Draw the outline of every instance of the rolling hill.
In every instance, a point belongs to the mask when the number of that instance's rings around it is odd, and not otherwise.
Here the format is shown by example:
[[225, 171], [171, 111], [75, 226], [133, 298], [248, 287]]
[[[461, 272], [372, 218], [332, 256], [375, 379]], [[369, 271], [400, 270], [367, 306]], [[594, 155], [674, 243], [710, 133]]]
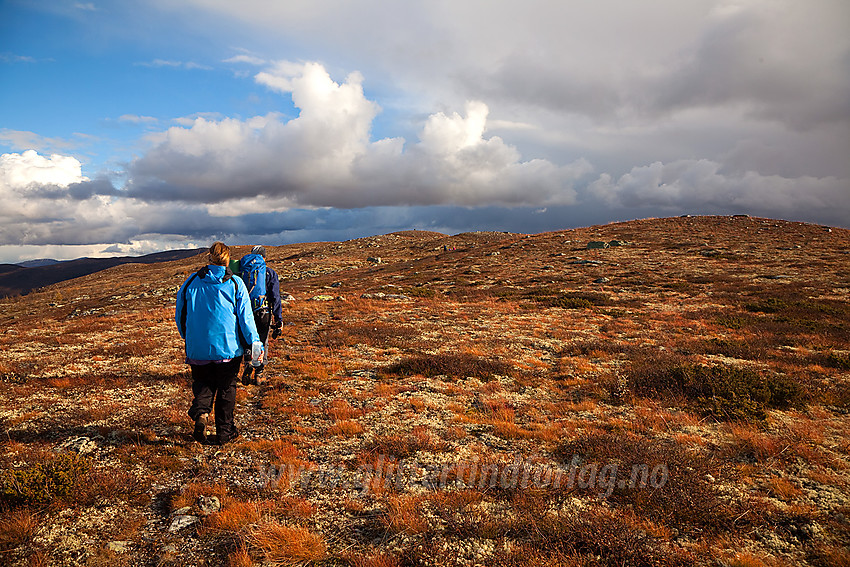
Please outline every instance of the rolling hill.
[[0, 297], [4, 296], [8, 297], [26, 294], [33, 290], [56, 283], [94, 273], [115, 266], [130, 263], [148, 264], [190, 257], [198, 254], [200, 250], [175, 250], [134, 257], [90, 258], [83, 258], [67, 261], [51, 261], [41, 260], [34, 266], [6, 264], [0, 265]]
[[413, 231], [347, 241], [267, 247], [268, 258], [293, 300], [285, 302], [283, 336], [271, 345], [267, 384], [239, 388], [236, 422], [243, 436], [225, 447], [198, 445], [190, 436], [191, 383], [174, 320], [174, 297], [182, 282], [204, 263], [202, 255], [151, 264], [123, 264], [0, 302], [0, 549], [8, 565], [262, 565], [735, 566], [848, 565], [850, 522], [850, 230], [771, 219], [720, 216], [640, 220], [531, 235], [485, 232], [454, 235]]

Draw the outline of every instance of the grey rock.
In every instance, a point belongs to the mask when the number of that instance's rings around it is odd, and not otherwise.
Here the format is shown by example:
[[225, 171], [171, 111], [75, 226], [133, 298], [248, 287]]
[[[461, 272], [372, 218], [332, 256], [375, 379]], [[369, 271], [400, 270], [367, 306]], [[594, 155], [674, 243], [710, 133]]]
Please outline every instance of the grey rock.
[[378, 264], [382, 264], [382, 259], [379, 257], [368, 257], [367, 260], [367, 262]]
[[586, 249], [602, 249], [609, 248], [609, 245], [610, 246], [608, 242], [600, 241], [590, 241], [587, 245]]
[[603, 284], [608, 283], [610, 282], [609, 278], [605, 277], [601, 277], [594, 280], [593, 283], [599, 284]]
[[408, 296], [403, 294], [388, 294], [381, 292], [375, 293], [363, 293], [360, 297], [364, 299], [380, 300], [393, 301], [406, 301], [412, 299]]
[[192, 525], [198, 521], [198, 517], [191, 515], [175, 515], [173, 518], [168, 530], [171, 533], [175, 533], [183, 529]]
[[373, 370], [367, 369], [358, 369], [350, 372], [350, 375], [354, 377], [358, 377], [370, 379], [373, 379], [377, 377], [377, 372]]
[[221, 504], [219, 498], [215, 496], [199, 496], [198, 499], [197, 505], [201, 515], [206, 516], [218, 512], [221, 508]]
[[291, 301], [295, 301], [295, 297], [289, 294], [282, 294], [281, 297], [281, 301], [287, 302]]
[[614, 247], [627, 246], [628, 242], [620, 240], [612, 240], [608, 242], [609, 247]]

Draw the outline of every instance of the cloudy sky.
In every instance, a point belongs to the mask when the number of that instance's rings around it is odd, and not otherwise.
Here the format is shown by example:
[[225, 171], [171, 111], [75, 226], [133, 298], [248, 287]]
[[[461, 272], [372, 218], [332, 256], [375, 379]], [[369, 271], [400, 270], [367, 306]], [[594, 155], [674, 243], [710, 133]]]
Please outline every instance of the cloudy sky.
[[469, 230], [542, 231], [653, 216], [742, 213], [850, 227], [850, 3], [845, 0], [291, 0], [38, 0], [0, 0], [0, 263], [29, 259], [146, 253], [165, 249], [206, 246], [217, 238], [233, 244], [337, 240], [413, 228], [455, 233]]

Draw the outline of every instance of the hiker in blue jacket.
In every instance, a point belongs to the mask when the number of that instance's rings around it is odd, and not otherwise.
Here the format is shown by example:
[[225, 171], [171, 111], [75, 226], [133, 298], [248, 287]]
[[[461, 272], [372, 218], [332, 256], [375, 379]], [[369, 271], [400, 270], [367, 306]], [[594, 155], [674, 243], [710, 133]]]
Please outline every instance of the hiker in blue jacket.
[[[239, 262], [240, 270], [240, 276], [248, 288], [251, 299], [254, 319], [260, 338], [264, 346], [264, 352], [268, 354], [268, 343], [270, 328], [272, 332], [271, 336], [276, 339], [280, 336], [282, 323], [282, 310], [278, 275], [265, 261], [266, 250], [262, 245], [257, 245], [252, 248], [251, 253], [242, 257]], [[250, 353], [245, 354], [245, 366], [242, 376], [242, 383], [246, 385], [253, 384], [258, 385], [263, 383], [265, 379], [263, 375], [265, 364], [268, 360], [267, 355], [259, 366], [254, 367], [249, 364]]]
[[[231, 250], [221, 242], [216, 242], [209, 248], [209, 265], [189, 277], [178, 292], [175, 313], [175, 319], [181, 336], [185, 341], [186, 362], [190, 365], [193, 379], [192, 387], [194, 398], [187, 415], [195, 422], [193, 438], [201, 443], [224, 444], [236, 438], [239, 433], [233, 422], [236, 399], [236, 383], [243, 354], [253, 342], [260, 340], [253, 317], [248, 291], [241, 279], [234, 276], [228, 267]], [[214, 403], [216, 437], [206, 437], [205, 428]]]

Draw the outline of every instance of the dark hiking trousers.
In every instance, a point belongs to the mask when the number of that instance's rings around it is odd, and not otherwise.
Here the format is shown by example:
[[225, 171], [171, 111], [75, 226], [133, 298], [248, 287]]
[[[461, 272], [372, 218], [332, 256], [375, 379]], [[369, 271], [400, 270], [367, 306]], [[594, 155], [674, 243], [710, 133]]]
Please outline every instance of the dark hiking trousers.
[[[254, 318], [256, 326], [260, 339], [264, 346], [265, 355], [263, 359], [263, 362], [258, 368], [261, 372], [268, 360], [268, 340], [271, 322], [271, 312], [267, 309], [262, 309], [254, 312]], [[244, 360], [246, 364], [250, 364], [251, 358], [251, 353], [249, 348], [244, 355]]]
[[212, 413], [213, 405], [216, 429], [219, 442], [224, 443], [237, 436], [238, 431], [233, 422], [236, 402], [236, 382], [241, 362], [238, 357], [228, 362], [197, 365], [190, 365], [193, 379], [192, 387], [194, 398], [188, 414], [191, 419], [195, 420], [204, 413]]

